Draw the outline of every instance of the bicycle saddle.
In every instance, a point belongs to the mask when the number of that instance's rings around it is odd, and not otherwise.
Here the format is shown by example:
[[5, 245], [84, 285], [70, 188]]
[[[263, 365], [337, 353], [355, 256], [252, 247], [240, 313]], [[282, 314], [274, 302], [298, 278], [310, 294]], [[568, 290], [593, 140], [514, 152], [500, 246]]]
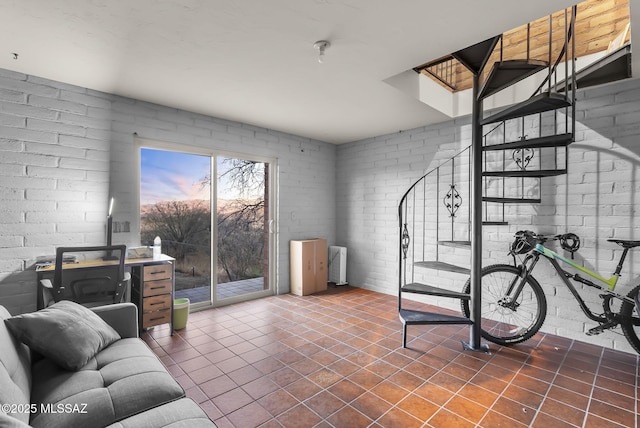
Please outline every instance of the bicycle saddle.
[[635, 247], [640, 246], [640, 241], [636, 240], [631, 240], [613, 239], [609, 239], [606, 241], [615, 243], [623, 247], [624, 248], [631, 248]]

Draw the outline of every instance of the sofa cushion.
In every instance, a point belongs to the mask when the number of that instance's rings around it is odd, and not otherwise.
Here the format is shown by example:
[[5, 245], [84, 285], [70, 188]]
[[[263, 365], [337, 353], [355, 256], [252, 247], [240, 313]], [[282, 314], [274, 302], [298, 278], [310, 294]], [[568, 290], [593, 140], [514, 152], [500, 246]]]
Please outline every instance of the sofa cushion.
[[[27, 405], [30, 403], [31, 377], [31, 363], [30, 352], [26, 345], [19, 342], [8, 330], [4, 322], [0, 321], [0, 401], [0, 405], [5, 404], [14, 405], [16, 412], [7, 412], [16, 419], [16, 423], [29, 421], [29, 411], [18, 411], [17, 405]], [[0, 306], [0, 320], [3, 320], [12, 317], [4, 307]], [[0, 426], [6, 426], [1, 423]]]
[[101, 350], [120, 338], [117, 332], [91, 310], [71, 301], [60, 301], [40, 311], [20, 315], [4, 320], [11, 332], [21, 341], [32, 349], [66, 369], [71, 370], [77, 370], [82, 367]]
[[184, 398], [152, 409], [111, 425], [107, 428], [216, 428], [216, 426], [196, 403], [188, 398]]
[[47, 411], [31, 415], [30, 425], [37, 428], [76, 427], [103, 427], [133, 415], [185, 396], [184, 391], [166, 370], [159, 360], [142, 340], [135, 338], [120, 339], [100, 352], [78, 371], [66, 371], [46, 358], [34, 363], [32, 372], [33, 382], [31, 401], [46, 409], [71, 409], [75, 411], [55, 413]]
[[0, 427], [5, 428], [31, 428], [27, 423], [17, 419], [13, 417], [0, 412]]

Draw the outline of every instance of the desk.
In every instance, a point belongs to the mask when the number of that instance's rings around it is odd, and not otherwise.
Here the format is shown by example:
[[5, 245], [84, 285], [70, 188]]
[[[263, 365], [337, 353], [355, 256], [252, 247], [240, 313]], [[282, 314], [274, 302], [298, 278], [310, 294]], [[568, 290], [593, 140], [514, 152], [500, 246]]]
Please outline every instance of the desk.
[[[168, 323], [171, 328], [171, 334], [173, 334], [173, 306], [175, 283], [175, 259], [162, 253], [158, 258], [147, 258], [125, 259], [125, 265], [131, 272], [131, 289], [125, 292], [125, 298], [138, 306], [138, 324], [141, 331], [150, 327]], [[45, 279], [52, 279], [56, 267], [52, 264], [44, 266], [36, 266], [38, 284], [37, 303], [37, 309], [43, 308], [43, 299], [40, 280]], [[97, 259], [64, 264], [63, 269], [86, 269], [97, 268], [117, 263], [117, 261], [105, 261]]]

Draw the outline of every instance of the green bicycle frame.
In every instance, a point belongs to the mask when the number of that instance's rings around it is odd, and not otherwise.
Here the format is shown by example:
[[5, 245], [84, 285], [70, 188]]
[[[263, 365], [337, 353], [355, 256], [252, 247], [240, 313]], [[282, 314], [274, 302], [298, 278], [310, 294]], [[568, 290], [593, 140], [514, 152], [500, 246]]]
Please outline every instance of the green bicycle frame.
[[619, 271], [616, 271], [611, 278], [607, 279], [598, 274], [551, 250], [545, 247], [541, 244], [537, 244], [534, 250], [550, 259], [557, 259], [566, 263], [578, 270], [604, 283], [608, 286], [609, 291], [613, 292], [615, 289], [618, 280], [620, 276]]

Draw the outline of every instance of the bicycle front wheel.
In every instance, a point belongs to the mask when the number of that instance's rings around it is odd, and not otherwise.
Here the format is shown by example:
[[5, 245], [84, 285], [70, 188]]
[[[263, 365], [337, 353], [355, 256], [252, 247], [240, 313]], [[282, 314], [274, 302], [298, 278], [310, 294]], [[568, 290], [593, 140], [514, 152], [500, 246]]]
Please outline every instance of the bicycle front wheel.
[[[528, 277], [519, 295], [507, 295], [508, 291], [512, 284], [518, 284], [521, 280], [518, 267], [510, 265], [492, 265], [482, 269], [481, 285], [482, 289], [481, 302], [481, 335], [487, 340], [500, 345], [511, 345], [525, 341], [532, 337], [541, 327], [546, 316], [547, 306], [545, 295], [539, 283], [532, 277]], [[470, 300], [462, 300], [462, 311], [466, 317], [470, 318]], [[469, 278], [464, 286], [463, 293], [470, 293], [471, 286]]]
[[[640, 354], [640, 324], [639, 313], [640, 309], [636, 309], [636, 305], [630, 303], [626, 301], [623, 301], [620, 312], [621, 316], [620, 324], [625, 337], [634, 349]], [[631, 290], [626, 296], [635, 301], [636, 297], [640, 291], [640, 284]]]

